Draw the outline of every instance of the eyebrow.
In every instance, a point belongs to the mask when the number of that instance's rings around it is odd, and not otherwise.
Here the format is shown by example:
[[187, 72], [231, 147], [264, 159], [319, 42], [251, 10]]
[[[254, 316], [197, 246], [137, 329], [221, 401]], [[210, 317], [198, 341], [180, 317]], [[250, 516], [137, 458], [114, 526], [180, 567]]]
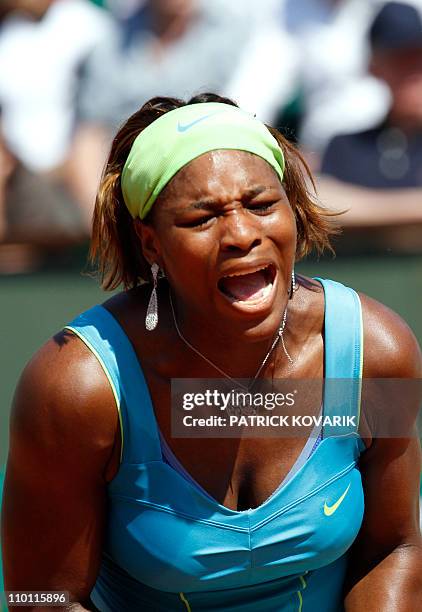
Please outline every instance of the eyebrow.
[[[218, 203], [215, 199], [211, 198], [206, 198], [196, 201], [184, 208], [185, 211], [202, 209], [200, 210], [213, 210]], [[267, 189], [267, 186], [263, 185], [258, 185], [258, 186], [245, 190], [241, 196], [241, 200], [249, 200], [255, 197]]]

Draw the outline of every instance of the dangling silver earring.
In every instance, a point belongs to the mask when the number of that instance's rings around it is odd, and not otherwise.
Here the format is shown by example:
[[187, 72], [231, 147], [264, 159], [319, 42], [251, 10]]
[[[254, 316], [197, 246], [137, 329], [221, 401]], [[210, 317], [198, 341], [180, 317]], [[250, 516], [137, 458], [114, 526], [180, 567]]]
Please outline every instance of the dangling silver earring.
[[157, 289], [157, 278], [159, 270], [159, 266], [154, 262], [151, 267], [151, 271], [153, 278], [153, 287], [152, 291], [148, 305], [147, 310], [145, 321], [145, 326], [148, 331], [153, 331], [156, 327], [158, 323], [158, 305], [156, 287]]
[[289, 299], [292, 299], [293, 295], [296, 290], [296, 286], [295, 275], [294, 269], [293, 268], [291, 275], [291, 286], [289, 294]]

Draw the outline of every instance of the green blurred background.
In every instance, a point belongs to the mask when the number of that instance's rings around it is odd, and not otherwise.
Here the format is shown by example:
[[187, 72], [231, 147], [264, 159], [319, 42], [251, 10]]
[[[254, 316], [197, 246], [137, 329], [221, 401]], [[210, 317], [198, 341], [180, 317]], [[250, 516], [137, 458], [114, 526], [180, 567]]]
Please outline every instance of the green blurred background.
[[[14, 390], [20, 373], [26, 363], [39, 346], [77, 314], [108, 297], [100, 289], [96, 280], [81, 271], [84, 267], [84, 252], [77, 252], [70, 266], [60, 269], [46, 268], [30, 275], [0, 276], [0, 369], [1, 375], [0, 398], [0, 492], [1, 488], [1, 467], [6, 463], [8, 444], [8, 417]], [[334, 259], [327, 258], [320, 261], [308, 261], [296, 266], [299, 273], [338, 280], [381, 301], [399, 313], [411, 327], [422, 345], [422, 255], [401, 256], [389, 252], [375, 256], [338, 256]], [[0, 593], [1, 589], [1, 571], [0, 567]]]

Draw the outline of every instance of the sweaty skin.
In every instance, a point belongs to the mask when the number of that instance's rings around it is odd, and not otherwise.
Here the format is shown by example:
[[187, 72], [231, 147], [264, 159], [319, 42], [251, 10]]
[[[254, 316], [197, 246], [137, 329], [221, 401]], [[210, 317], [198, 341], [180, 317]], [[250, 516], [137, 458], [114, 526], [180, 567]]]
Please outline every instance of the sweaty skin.
[[[293, 212], [275, 172], [261, 159], [245, 152], [217, 151], [201, 156], [182, 169], [165, 189], [154, 207], [150, 225], [136, 224], [145, 257], [165, 269], [167, 279], [159, 285], [159, 325], [153, 333], [145, 331], [144, 318], [151, 288], [143, 287], [111, 297], [104, 305], [120, 322], [135, 348], [150, 390], [159, 426], [173, 451], [193, 478], [220, 503], [235, 510], [259, 506], [276, 488], [301, 451], [305, 439], [172, 439], [170, 435], [170, 379], [174, 377], [217, 377], [212, 367], [189, 350], [176, 334], [169, 308], [167, 281], [171, 285], [179, 324], [186, 338], [233, 377], [252, 377], [269, 348], [287, 302], [289, 308], [284, 342], [295, 361], [291, 367], [279, 345], [261, 373], [266, 377], [323, 378], [324, 293], [318, 283], [302, 277], [298, 291], [287, 301], [296, 243], [296, 230]], [[16, 390], [11, 419], [10, 451], [4, 493], [3, 533], [5, 585], [8, 590], [69, 590], [75, 610], [94, 609], [88, 600], [99, 568], [106, 516], [106, 486], [119, 469], [120, 439], [118, 419], [112, 391], [98, 362], [84, 344], [70, 332], [61, 332], [40, 349], [27, 366]], [[410, 612], [422, 606], [422, 550], [418, 524], [420, 449], [416, 439], [370, 440], [360, 463], [365, 493], [365, 514], [362, 529], [352, 549], [345, 599], [346, 612]], [[421, 356], [415, 337], [398, 315], [369, 297], [362, 296], [364, 332], [364, 377], [418, 378], [422, 375]], [[234, 308], [218, 288], [218, 279], [236, 269], [252, 267], [257, 263], [268, 262], [276, 269], [275, 290], [269, 306], [253, 312]]]

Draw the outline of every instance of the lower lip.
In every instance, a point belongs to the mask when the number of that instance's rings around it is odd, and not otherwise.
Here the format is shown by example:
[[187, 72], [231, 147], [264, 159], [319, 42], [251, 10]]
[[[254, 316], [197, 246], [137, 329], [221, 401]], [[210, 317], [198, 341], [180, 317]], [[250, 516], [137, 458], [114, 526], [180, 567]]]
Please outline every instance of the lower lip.
[[266, 294], [257, 299], [244, 301], [238, 300], [227, 295], [221, 291], [219, 291], [220, 293], [231, 306], [239, 312], [242, 312], [250, 314], [257, 314], [269, 309], [273, 303], [276, 291], [277, 279], [277, 273], [273, 280], [271, 288]]

